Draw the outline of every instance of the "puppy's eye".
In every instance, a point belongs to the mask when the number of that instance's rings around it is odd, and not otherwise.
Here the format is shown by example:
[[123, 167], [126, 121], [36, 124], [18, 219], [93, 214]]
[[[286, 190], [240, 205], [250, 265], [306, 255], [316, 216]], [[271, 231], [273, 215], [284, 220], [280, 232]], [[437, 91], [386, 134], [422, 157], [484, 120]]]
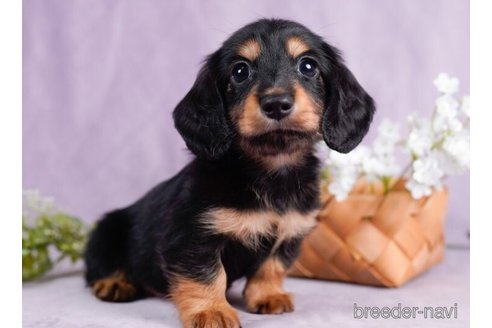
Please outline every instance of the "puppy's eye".
[[232, 77], [236, 83], [240, 83], [244, 81], [249, 78], [250, 74], [250, 69], [247, 63], [243, 62], [242, 62], [235, 65], [232, 70]]
[[303, 58], [299, 63], [298, 69], [301, 74], [308, 77], [313, 77], [316, 75], [317, 71], [317, 64], [313, 59], [309, 58]]

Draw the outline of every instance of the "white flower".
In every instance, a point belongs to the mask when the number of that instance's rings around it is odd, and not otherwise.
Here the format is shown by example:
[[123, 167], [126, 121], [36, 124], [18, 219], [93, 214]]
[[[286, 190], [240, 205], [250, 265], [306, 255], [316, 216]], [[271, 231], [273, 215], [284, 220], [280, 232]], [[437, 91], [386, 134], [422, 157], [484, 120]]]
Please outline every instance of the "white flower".
[[35, 211], [39, 213], [46, 213], [56, 208], [55, 207], [53, 198], [49, 197], [42, 196], [39, 190], [23, 190], [23, 208]]
[[353, 165], [359, 165], [369, 158], [371, 152], [368, 146], [360, 145], [348, 154], [348, 157], [350, 161]]
[[362, 164], [363, 171], [366, 177], [369, 182], [373, 182], [377, 181], [380, 177], [380, 173], [385, 169], [383, 167], [384, 165], [379, 159], [375, 157], [371, 157], [366, 161]]
[[[460, 106], [459, 102], [451, 95], [442, 95], [436, 99], [435, 106], [436, 104], [436, 110], [433, 119], [433, 126], [434, 132], [440, 135], [447, 134], [450, 132], [453, 134], [459, 133], [463, 128], [463, 124], [458, 117]], [[465, 108], [461, 110], [467, 110]]]
[[421, 156], [428, 152], [431, 148], [433, 143], [432, 136], [431, 134], [421, 133], [418, 132], [420, 131], [412, 131], [409, 135], [408, 139], [407, 144], [412, 153], [416, 155], [417, 156]]
[[419, 199], [424, 196], [430, 196], [432, 192], [432, 188], [429, 186], [425, 184], [418, 183], [418, 182], [412, 179], [411, 179], [406, 182], [405, 187], [409, 190], [411, 194], [414, 199]]
[[460, 168], [464, 169], [468, 169], [470, 165], [470, 142], [468, 134], [461, 135], [456, 135], [446, 138], [442, 146], [442, 149], [458, 164]]
[[437, 113], [439, 115], [449, 119], [451, 118], [455, 118], [458, 114], [459, 103], [458, 102], [453, 96], [449, 95], [443, 95], [439, 97], [438, 97], [435, 102]]
[[410, 121], [412, 125], [411, 130], [409, 134], [407, 142], [407, 146], [411, 152], [415, 155], [420, 157], [429, 152], [433, 144], [433, 137], [431, 121], [427, 119], [411, 117], [409, 117], [409, 121]]
[[328, 187], [329, 192], [334, 195], [337, 201], [341, 201], [345, 199], [348, 195], [352, 189], [358, 177], [358, 174], [346, 174], [349, 172], [347, 171], [343, 174], [337, 175], [335, 179], [331, 181]]
[[328, 166], [336, 167], [340, 167], [340, 168], [353, 166], [361, 164], [370, 154], [370, 151], [368, 147], [361, 145], [349, 153], [343, 154], [345, 153], [341, 153], [334, 151], [330, 151], [329, 156], [326, 162]]
[[406, 182], [406, 188], [411, 192], [413, 199], [418, 199], [424, 196], [429, 196], [432, 192], [433, 188], [439, 189], [442, 188], [442, 180], [444, 173], [439, 166], [439, 162], [437, 157], [433, 151], [432, 153], [427, 156], [418, 159], [414, 161], [412, 166], [413, 172], [410, 179]]
[[55, 205], [53, 198], [49, 197], [42, 196], [39, 190], [24, 190], [22, 195], [23, 199], [22, 206], [23, 218], [25, 218], [28, 224], [33, 224], [35, 219], [39, 216], [45, 214], [52, 214], [58, 210]]
[[431, 155], [415, 160], [412, 165], [413, 169], [412, 179], [419, 183], [424, 184], [431, 186], [441, 186], [441, 179], [444, 174], [439, 167], [439, 163], [436, 157], [431, 154]]
[[437, 115], [438, 116], [434, 117], [433, 123], [433, 127], [434, 131], [438, 134], [443, 134], [447, 132], [451, 132], [455, 134], [459, 132], [463, 129], [463, 124], [459, 119], [455, 117], [451, 118], [447, 118], [443, 116]]
[[331, 194], [333, 194], [338, 201], [345, 199], [352, 189], [360, 173], [359, 167], [349, 163], [345, 166], [328, 166], [329, 173], [330, 177], [330, 182], [328, 186], [328, 189]]
[[437, 150], [433, 150], [433, 155], [437, 160], [439, 164], [439, 166], [441, 170], [445, 176], [454, 175], [455, 175], [463, 171], [463, 170], [453, 157], [441, 149], [435, 149]]
[[328, 187], [329, 192], [334, 195], [337, 200], [341, 201], [347, 197], [361, 173], [362, 163], [365, 162], [370, 155], [370, 151], [368, 147], [364, 146], [359, 146], [351, 152], [347, 154], [339, 153], [335, 151], [330, 151], [329, 156], [326, 161], [326, 166], [328, 169], [330, 180]]
[[400, 169], [396, 162], [395, 156], [389, 156], [379, 157], [371, 157], [362, 164], [364, 174], [369, 182], [374, 182], [384, 177], [392, 177], [399, 173]]
[[438, 90], [440, 92], [444, 94], [452, 94], [457, 92], [459, 88], [459, 80], [455, 77], [450, 77], [448, 74], [444, 73], [440, 73], [434, 81], [433, 80], [434, 84]]
[[461, 105], [460, 109], [468, 118], [470, 115], [470, 98], [467, 94], [466, 96], [463, 96], [461, 100]]
[[400, 140], [400, 131], [399, 124], [393, 122], [388, 119], [384, 119], [381, 123], [378, 128], [378, 134], [373, 144], [373, 149], [375, 154], [382, 155], [390, 154], [394, 153], [396, 145]]
[[326, 162], [326, 166], [329, 172], [330, 180], [328, 187], [329, 192], [334, 195], [337, 200], [341, 201], [345, 199], [351, 191], [357, 180], [363, 174], [369, 181], [373, 182], [384, 177], [391, 177], [397, 174], [400, 170], [393, 153], [383, 154], [372, 153], [370, 148], [366, 146], [359, 146], [351, 152], [347, 154], [343, 154], [333, 151], [331, 151]]
[[463, 123], [458, 119], [457, 118], [453, 118], [453, 119], [448, 120], [448, 126], [450, 131], [454, 133], [458, 133], [458, 132], [462, 131], [463, 127]]
[[378, 137], [386, 139], [388, 142], [392, 143], [396, 143], [399, 141], [400, 137], [399, 124], [388, 119], [384, 119], [381, 123], [378, 128]]

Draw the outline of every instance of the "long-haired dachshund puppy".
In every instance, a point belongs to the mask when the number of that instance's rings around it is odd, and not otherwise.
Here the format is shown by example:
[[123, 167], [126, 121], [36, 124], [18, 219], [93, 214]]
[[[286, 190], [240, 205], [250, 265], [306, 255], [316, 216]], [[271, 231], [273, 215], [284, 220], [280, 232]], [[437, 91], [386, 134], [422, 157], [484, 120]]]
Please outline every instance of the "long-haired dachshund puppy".
[[238, 278], [247, 277], [244, 295], [247, 311], [264, 314], [290, 312], [294, 309], [291, 296], [282, 289], [285, 272], [297, 255], [303, 237], [314, 226], [319, 202], [318, 178], [320, 165], [314, 154], [315, 143], [323, 139], [331, 149], [345, 153], [356, 147], [368, 130], [375, 108], [374, 103], [343, 63], [338, 51], [302, 25], [287, 20], [263, 19], [242, 28], [225, 41], [220, 49], [209, 56], [201, 69], [193, 86], [173, 112], [175, 126], [196, 157], [175, 176], [157, 186], [131, 206], [111, 212], [100, 221], [90, 238], [85, 255], [87, 281], [96, 296], [104, 301], [125, 302], [151, 295], [169, 296], [177, 306], [184, 327], [240, 327], [237, 313], [225, 298], [226, 289]]

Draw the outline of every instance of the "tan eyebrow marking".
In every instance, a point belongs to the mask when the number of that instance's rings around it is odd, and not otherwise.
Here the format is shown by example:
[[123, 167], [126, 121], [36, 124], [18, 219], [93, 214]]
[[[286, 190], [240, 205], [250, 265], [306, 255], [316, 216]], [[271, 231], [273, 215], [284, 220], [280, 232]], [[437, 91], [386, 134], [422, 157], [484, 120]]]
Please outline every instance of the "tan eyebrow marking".
[[258, 41], [254, 39], [249, 39], [240, 46], [238, 52], [239, 55], [251, 61], [254, 61], [260, 55], [261, 51], [261, 47]]
[[287, 52], [294, 58], [307, 51], [311, 49], [310, 48], [301, 38], [297, 36], [293, 36], [288, 39], [286, 45]]

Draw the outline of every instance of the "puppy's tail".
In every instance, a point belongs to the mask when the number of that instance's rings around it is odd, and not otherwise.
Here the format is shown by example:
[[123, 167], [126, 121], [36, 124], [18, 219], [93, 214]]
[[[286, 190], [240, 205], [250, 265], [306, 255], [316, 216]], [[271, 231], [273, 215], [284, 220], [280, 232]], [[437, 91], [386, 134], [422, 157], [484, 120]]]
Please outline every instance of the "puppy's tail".
[[88, 284], [91, 285], [96, 281], [113, 275], [117, 272], [124, 272], [127, 260], [127, 254], [130, 230], [132, 223], [132, 218], [127, 209], [122, 209], [111, 212], [107, 214], [98, 222], [96, 227], [91, 234], [84, 254], [86, 267], [86, 272], [85, 277]]

